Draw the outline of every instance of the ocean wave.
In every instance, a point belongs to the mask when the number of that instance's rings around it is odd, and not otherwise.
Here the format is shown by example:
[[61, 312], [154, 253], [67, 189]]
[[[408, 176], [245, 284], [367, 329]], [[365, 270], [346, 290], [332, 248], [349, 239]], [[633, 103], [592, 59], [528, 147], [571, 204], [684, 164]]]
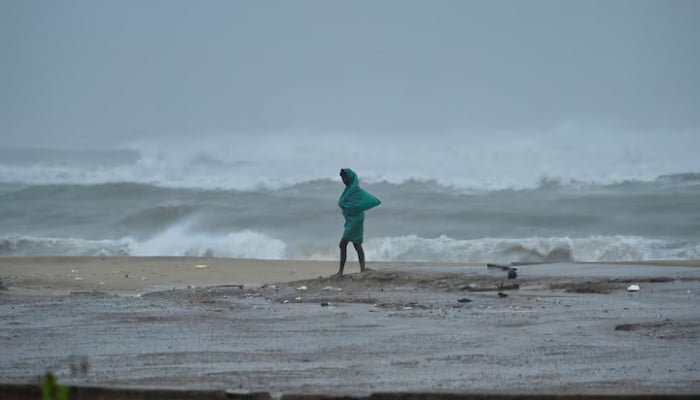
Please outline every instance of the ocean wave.
[[656, 178], [657, 181], [668, 183], [675, 183], [696, 184], [700, 184], [700, 173], [692, 173], [688, 172], [690, 173], [670, 174], [662, 175]]
[[[374, 261], [453, 262], [459, 263], [488, 262], [602, 262], [700, 259], [700, 243], [676, 242], [632, 236], [595, 236], [583, 238], [562, 237], [509, 239], [505, 238], [488, 238], [469, 240], [458, 240], [443, 235], [435, 238], [423, 238], [413, 235], [406, 236], [378, 238], [367, 241], [364, 245], [367, 260]], [[153, 237], [142, 241], [126, 238], [115, 240], [91, 240], [72, 238], [55, 238], [20, 236], [10, 236], [0, 237], [0, 256], [6, 257], [41, 256], [193, 256], [246, 258], [253, 259], [289, 259], [336, 260], [338, 256], [337, 245], [332, 245], [311, 251], [293, 248], [283, 241], [256, 231], [246, 230], [217, 235], [189, 232], [185, 225], [168, 229]], [[349, 259], [353, 260], [354, 252], [348, 251]]]
[[148, 239], [133, 244], [130, 249], [131, 256], [193, 256], [246, 258], [253, 259], [286, 259], [287, 244], [282, 241], [260, 232], [250, 230], [245, 230], [223, 234], [193, 232], [188, 222], [175, 225]]
[[0, 256], [7, 257], [48, 256], [127, 256], [131, 255], [131, 248], [134, 242], [130, 239], [114, 240], [91, 240], [75, 238], [63, 238], [39, 237], [16, 235], [0, 237]]
[[[386, 183], [394, 185], [427, 184], [450, 190], [482, 191], [540, 189], [588, 185], [611, 185], [629, 182], [698, 182], [700, 163], [692, 151], [697, 140], [694, 136], [660, 143], [622, 136], [617, 144], [606, 137], [606, 147], [585, 136], [536, 135], [531, 138], [516, 135], [499, 139], [486, 136], [476, 137], [456, 134], [439, 136], [429, 140], [423, 137], [397, 139], [380, 135], [372, 138], [371, 145], [345, 136], [324, 135], [252, 136], [242, 140], [234, 135], [210, 140], [158, 138], [130, 144], [126, 149], [104, 150], [72, 150], [0, 149], [7, 157], [0, 157], [0, 182], [33, 185], [93, 185], [125, 182], [178, 189], [277, 190], [317, 181], [338, 181], [337, 172], [340, 167], [353, 167], [365, 183]], [[666, 146], [665, 151], [658, 150], [661, 145]]]
[[[567, 262], [601, 262], [659, 260], [683, 260], [700, 258], [700, 247], [698, 243], [675, 242], [632, 236], [594, 236], [582, 238], [559, 237], [511, 238], [488, 238], [468, 240], [457, 240], [444, 235], [434, 238], [423, 238], [414, 235], [379, 238], [368, 240], [364, 245], [367, 260], [386, 261], [466, 262]], [[327, 260], [336, 258], [335, 250], [317, 252], [310, 254], [309, 258]]]
[[151, 238], [139, 241], [128, 237], [115, 240], [92, 240], [76, 238], [39, 237], [16, 235], [0, 237], [0, 257], [55, 256], [167, 256], [224, 257], [259, 259], [285, 259], [286, 243], [258, 232], [247, 230], [220, 235], [193, 233], [188, 233], [182, 228], [175, 227], [167, 230]]
[[[281, 191], [296, 192], [316, 192], [329, 189], [336, 191], [339, 184], [336, 178], [312, 178], [295, 182], [290, 181], [285, 183], [262, 178], [257, 182], [251, 182], [241, 186], [232, 183], [208, 184], [200, 181], [181, 184], [157, 182], [142, 178], [142, 182], [119, 180], [112, 182], [103, 182], [99, 179], [84, 179], [56, 172], [62, 177], [55, 179], [3, 179], [3, 170], [0, 165], [0, 182], [8, 188], [2, 194], [10, 195], [17, 199], [26, 198], [37, 198], [56, 195], [98, 199], [117, 196], [123, 198], [161, 194], [179, 190], [220, 192], [224, 191], [249, 193]], [[542, 177], [531, 185], [497, 184], [492, 182], [481, 184], [472, 182], [466, 185], [434, 179], [408, 178], [404, 180], [364, 179], [364, 183], [371, 186], [383, 186], [390, 190], [397, 190], [409, 193], [438, 193], [471, 194], [508, 191], [598, 190], [596, 189], [615, 190], [636, 185], [641, 186], [662, 184], [666, 187], [700, 187], [700, 173], [688, 173], [664, 175], [647, 179], [630, 179], [591, 181], [585, 181], [552, 177]], [[164, 208], [160, 207], [157, 211], [163, 212]], [[655, 186], [649, 189], [659, 189]]]

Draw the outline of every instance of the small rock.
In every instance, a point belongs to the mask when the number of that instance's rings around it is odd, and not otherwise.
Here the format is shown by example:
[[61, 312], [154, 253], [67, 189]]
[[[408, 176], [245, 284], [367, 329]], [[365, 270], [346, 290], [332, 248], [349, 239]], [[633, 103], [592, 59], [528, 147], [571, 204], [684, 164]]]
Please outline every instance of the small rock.
[[498, 292], [498, 296], [502, 298], [508, 297], [508, 294], [503, 292]]
[[328, 302], [322, 302], [319, 304], [323, 307], [326, 307], [330, 305]]
[[461, 298], [457, 300], [458, 302], [463, 303], [467, 303], [472, 301], [471, 299], [465, 298]]

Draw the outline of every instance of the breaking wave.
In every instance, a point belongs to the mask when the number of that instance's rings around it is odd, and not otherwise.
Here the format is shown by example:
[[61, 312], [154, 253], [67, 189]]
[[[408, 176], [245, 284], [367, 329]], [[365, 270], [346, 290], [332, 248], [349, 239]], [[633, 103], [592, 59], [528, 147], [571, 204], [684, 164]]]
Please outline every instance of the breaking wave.
[[[408, 234], [408, 236], [379, 238], [367, 241], [364, 246], [368, 261], [381, 261], [465, 262], [596, 262], [700, 259], [700, 244], [650, 239], [633, 236], [595, 236], [583, 238], [556, 237], [546, 238], [503, 239], [491, 238], [468, 240], [456, 240], [443, 235], [435, 238], [423, 238]], [[73, 238], [57, 238], [22, 236], [16, 235], [0, 237], [0, 256], [6, 257], [31, 256], [190, 256], [225, 257], [259, 259], [291, 259], [336, 260], [338, 256], [337, 245], [332, 245], [311, 251], [291, 246], [283, 241], [258, 232], [247, 230], [218, 235], [187, 232], [182, 226], [165, 231], [141, 242], [129, 237], [115, 240], [92, 240]], [[351, 249], [348, 254], [351, 260], [355, 255]]]
[[116, 240], [92, 240], [72, 238], [57, 238], [22, 236], [17, 235], [0, 237], [0, 257], [45, 256], [173, 256], [220, 257], [263, 259], [285, 259], [286, 244], [281, 241], [257, 232], [245, 230], [218, 236], [202, 234], [184, 234], [180, 229], [173, 229], [162, 233], [144, 241], [137, 241], [131, 238], [124, 238]]
[[[584, 262], [600, 262], [661, 260], [680, 260], [700, 258], [700, 244], [696, 243], [672, 242], [632, 236], [596, 236], [581, 238], [558, 237], [513, 239], [489, 238], [469, 240], [457, 240], [443, 235], [435, 238], [423, 238], [412, 235], [407, 236], [380, 238], [369, 240], [363, 245], [368, 260], [383, 261], [469, 262], [563, 262], [567, 261]], [[313, 259], [334, 259], [336, 250], [316, 253], [309, 255]]]

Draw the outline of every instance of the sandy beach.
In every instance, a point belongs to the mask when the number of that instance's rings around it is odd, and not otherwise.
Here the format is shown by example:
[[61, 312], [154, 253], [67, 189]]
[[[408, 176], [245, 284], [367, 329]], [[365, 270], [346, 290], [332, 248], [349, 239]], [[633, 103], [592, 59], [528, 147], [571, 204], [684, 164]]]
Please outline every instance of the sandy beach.
[[127, 294], [168, 288], [180, 288], [191, 286], [234, 284], [260, 285], [264, 283], [289, 281], [327, 276], [337, 272], [337, 262], [257, 260], [214, 258], [174, 257], [111, 257], [107, 258], [87, 257], [27, 257], [25, 258], [0, 258], [0, 275], [5, 285], [10, 285], [21, 291], [35, 291], [47, 293], [59, 293], [84, 290], [96, 290], [112, 293]]
[[[285, 261], [167, 257], [89, 258], [0, 258], [0, 339], [0, 378], [5, 384], [34, 382], [49, 369], [64, 383], [78, 385], [172, 387], [294, 393], [368, 393], [378, 391], [445, 391], [503, 393], [697, 393], [700, 389], [700, 349], [697, 345], [700, 334], [700, 265], [697, 261], [602, 264], [555, 263], [517, 266], [519, 277], [508, 281], [504, 273], [481, 264], [369, 263], [373, 270], [360, 275], [356, 263], [349, 262], [344, 278], [330, 277], [338, 269], [335, 262]], [[629, 285], [639, 285], [640, 291], [628, 291]]]

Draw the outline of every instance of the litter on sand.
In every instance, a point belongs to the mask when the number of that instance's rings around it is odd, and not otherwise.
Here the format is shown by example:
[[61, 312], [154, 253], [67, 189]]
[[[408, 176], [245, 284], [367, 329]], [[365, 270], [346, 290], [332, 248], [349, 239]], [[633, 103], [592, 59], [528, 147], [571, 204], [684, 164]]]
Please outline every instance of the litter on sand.
[[628, 286], [627, 291], [630, 292], [636, 292], [640, 291], [640, 286], [635, 284]]
[[209, 266], [203, 264], [199, 264], [194, 266], [196, 267], [194, 268], [199, 269], [205, 269]]

